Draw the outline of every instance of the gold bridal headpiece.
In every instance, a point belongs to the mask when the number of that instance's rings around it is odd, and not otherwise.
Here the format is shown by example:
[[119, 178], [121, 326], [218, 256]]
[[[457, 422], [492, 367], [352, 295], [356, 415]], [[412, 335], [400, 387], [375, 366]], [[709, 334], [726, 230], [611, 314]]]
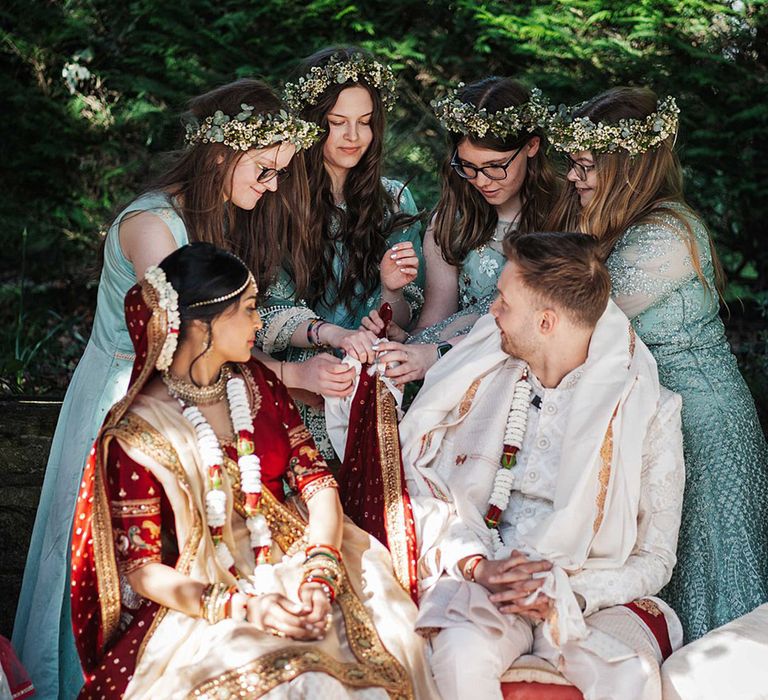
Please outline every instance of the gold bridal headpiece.
[[582, 103], [571, 108], [561, 105], [557, 108], [551, 107], [546, 126], [547, 134], [551, 144], [557, 151], [568, 152], [591, 151], [597, 153], [612, 152], [622, 148], [631, 155], [637, 155], [650, 150], [677, 133], [680, 111], [674, 98], [669, 96], [657, 102], [657, 110], [643, 119], [623, 119], [613, 124], [607, 124], [601, 121], [596, 124], [588, 117], [576, 117], [572, 115], [587, 103]]
[[264, 148], [279, 142], [286, 141], [294, 145], [297, 150], [309, 148], [318, 138], [321, 130], [319, 126], [313, 123], [299, 119], [282, 110], [275, 114], [254, 114], [252, 105], [241, 104], [241, 112], [231, 117], [218, 110], [212, 115], [205, 118], [200, 122], [195, 119], [186, 125], [186, 142], [190, 147], [200, 143], [220, 143], [235, 150], [246, 151], [252, 148]]
[[488, 132], [501, 139], [515, 137], [522, 132], [528, 132], [543, 126], [548, 111], [540, 90], [533, 87], [528, 101], [518, 106], [511, 106], [491, 113], [483, 107], [478, 108], [475, 104], [462, 101], [458, 96], [464, 84], [460, 83], [456, 89], [451, 91], [446, 97], [430, 102], [436, 117], [443, 127], [451, 132], [483, 138]]
[[299, 112], [307, 106], [316, 104], [320, 97], [331, 85], [363, 81], [378, 91], [386, 111], [390, 111], [396, 103], [396, 79], [390, 67], [361, 53], [355, 53], [349, 58], [343, 58], [339, 55], [333, 55], [324, 66], [313, 66], [307, 74], [301, 77], [295, 82], [289, 82], [284, 87], [283, 100], [288, 107], [295, 112]]
[[246, 280], [239, 288], [227, 294], [211, 299], [196, 302], [188, 305], [187, 308], [194, 308], [207, 305], [216, 304], [236, 297], [240, 294], [252, 283], [256, 288], [256, 283], [252, 273], [250, 271], [248, 277]]

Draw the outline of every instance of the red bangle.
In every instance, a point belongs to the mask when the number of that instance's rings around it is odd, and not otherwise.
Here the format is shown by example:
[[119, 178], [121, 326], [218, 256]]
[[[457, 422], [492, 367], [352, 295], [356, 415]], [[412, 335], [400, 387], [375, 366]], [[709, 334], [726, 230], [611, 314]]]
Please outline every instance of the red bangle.
[[467, 571], [469, 580], [472, 582], [476, 582], [475, 575], [475, 571], [479, 563], [486, 557], [477, 554], [474, 561], [471, 565]]
[[331, 553], [340, 563], [342, 560], [342, 556], [340, 551], [336, 548], [330, 545], [320, 544], [311, 544], [306, 547], [305, 554], [308, 558], [313, 552], [325, 551]]

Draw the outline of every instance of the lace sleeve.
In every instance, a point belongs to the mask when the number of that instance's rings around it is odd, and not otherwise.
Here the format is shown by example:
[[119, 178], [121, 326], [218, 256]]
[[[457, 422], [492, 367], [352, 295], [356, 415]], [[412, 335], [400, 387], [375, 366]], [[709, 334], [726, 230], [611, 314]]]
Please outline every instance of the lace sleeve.
[[607, 265], [612, 281], [612, 296], [617, 304], [629, 318], [633, 318], [652, 306], [695, 276], [690, 250], [686, 238], [687, 234], [681, 221], [671, 215], [665, 215], [656, 221], [637, 225], [627, 230], [607, 260]]
[[259, 306], [258, 310], [264, 326], [258, 331], [256, 339], [259, 346], [264, 352], [271, 355], [286, 350], [296, 329], [304, 322], [317, 317], [316, 313], [306, 305], [305, 301], [296, 299], [295, 285], [286, 271], [281, 269], [276, 279], [267, 289], [259, 301]]
[[675, 562], [685, 477], [680, 413], [681, 397], [663, 389], [660, 407], [649, 427], [644, 446], [643, 467], [641, 479], [637, 540], [634, 549], [623, 567], [616, 569], [586, 569], [571, 576], [571, 589], [586, 600], [585, 616], [604, 608], [629, 602], [645, 596], [656, 594], [670, 579]]

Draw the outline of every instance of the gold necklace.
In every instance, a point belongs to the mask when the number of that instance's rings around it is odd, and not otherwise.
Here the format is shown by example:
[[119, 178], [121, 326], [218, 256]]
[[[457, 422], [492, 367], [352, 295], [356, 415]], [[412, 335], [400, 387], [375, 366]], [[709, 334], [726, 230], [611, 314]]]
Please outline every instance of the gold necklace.
[[187, 404], [201, 406], [211, 405], [220, 401], [225, 398], [226, 394], [227, 381], [231, 378], [231, 371], [228, 366], [224, 365], [216, 382], [206, 386], [198, 387], [191, 382], [174, 376], [167, 370], [162, 371], [162, 380], [171, 396]]

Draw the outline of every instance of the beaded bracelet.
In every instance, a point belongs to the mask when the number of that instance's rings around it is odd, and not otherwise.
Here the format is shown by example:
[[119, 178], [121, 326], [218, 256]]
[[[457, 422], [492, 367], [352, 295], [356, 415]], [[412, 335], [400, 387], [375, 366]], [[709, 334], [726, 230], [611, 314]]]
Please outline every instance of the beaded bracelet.
[[319, 328], [323, 325], [327, 323], [325, 320], [319, 318], [315, 318], [310, 320], [307, 326], [307, 341], [310, 347], [319, 348], [327, 346], [319, 340]]

